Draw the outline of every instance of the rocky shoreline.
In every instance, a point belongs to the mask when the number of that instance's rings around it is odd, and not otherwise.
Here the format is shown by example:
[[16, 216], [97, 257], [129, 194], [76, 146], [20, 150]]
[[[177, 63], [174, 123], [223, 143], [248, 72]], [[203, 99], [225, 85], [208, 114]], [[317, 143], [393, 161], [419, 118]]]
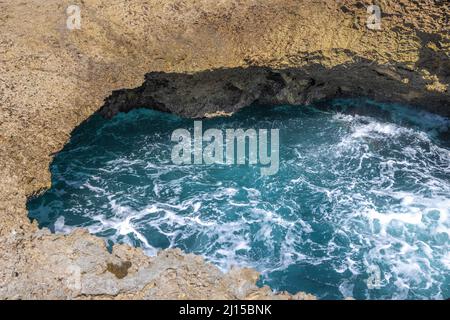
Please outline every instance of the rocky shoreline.
[[382, 31], [366, 29], [367, 7], [373, 1], [325, 0], [321, 1], [281, 0], [229, 0], [220, 2], [200, 0], [132, 1], [112, 3], [106, 0], [85, 0], [80, 5], [82, 21], [80, 30], [68, 30], [66, 8], [73, 3], [65, 0], [25, 1], [4, 0], [0, 4], [0, 189], [0, 299], [76, 298], [81, 299], [200, 299], [213, 298], [236, 299], [310, 299], [315, 297], [304, 293], [293, 295], [272, 292], [269, 287], [257, 288], [257, 272], [247, 269], [235, 269], [225, 274], [199, 257], [176, 250], [164, 250], [156, 257], [146, 257], [141, 250], [124, 245], [115, 246], [112, 254], [107, 251], [103, 241], [80, 229], [67, 235], [52, 234], [47, 230], [40, 230], [27, 218], [26, 199], [51, 185], [49, 165], [53, 157], [67, 142], [73, 129], [98, 110], [106, 116], [135, 107], [155, 106], [159, 109], [191, 117], [200, 117], [232, 112], [252, 102], [301, 104], [334, 97], [365, 96], [382, 101], [406, 102], [446, 116], [450, 116], [450, 4], [445, 1], [423, 0], [376, 1], [382, 9]]

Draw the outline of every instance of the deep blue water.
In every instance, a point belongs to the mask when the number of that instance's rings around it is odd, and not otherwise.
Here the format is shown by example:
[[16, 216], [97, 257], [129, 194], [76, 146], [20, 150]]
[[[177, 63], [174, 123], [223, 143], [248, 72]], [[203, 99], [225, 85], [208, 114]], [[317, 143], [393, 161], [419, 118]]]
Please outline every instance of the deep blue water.
[[339, 100], [328, 103], [328, 108], [299, 107], [289, 106], [247, 108], [231, 117], [203, 120], [203, 128], [278, 128], [280, 132], [280, 168], [278, 174], [261, 177], [259, 165], [174, 165], [171, 161], [171, 133], [176, 128], [193, 129], [193, 120], [148, 110], [136, 110], [107, 120], [95, 115], [74, 131], [71, 141], [55, 158], [51, 166], [52, 188], [40, 196], [30, 200], [28, 204], [30, 217], [56, 232], [68, 232], [75, 227], [84, 227], [112, 243], [119, 242], [141, 247], [151, 256], [160, 248], [177, 247], [185, 251], [200, 254], [223, 270], [229, 269], [232, 265], [253, 267], [262, 273], [260, 284], [267, 284], [276, 290], [305, 291], [323, 298], [339, 299], [350, 296], [360, 299], [434, 299], [450, 298], [450, 151], [448, 137], [449, 120], [437, 116], [410, 110], [398, 105], [386, 105], [360, 100]]

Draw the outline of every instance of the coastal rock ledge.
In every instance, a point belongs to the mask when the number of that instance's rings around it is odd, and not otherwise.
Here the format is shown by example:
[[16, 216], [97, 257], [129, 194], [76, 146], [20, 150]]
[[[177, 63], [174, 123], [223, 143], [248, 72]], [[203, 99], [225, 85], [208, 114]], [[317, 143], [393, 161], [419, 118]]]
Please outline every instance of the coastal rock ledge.
[[[123, 245], [115, 245], [111, 254], [107, 251], [104, 241], [81, 229], [64, 235], [40, 229], [27, 218], [26, 199], [50, 187], [51, 181], [49, 166], [53, 157], [69, 139], [73, 129], [97, 111], [108, 117], [135, 107], [150, 107], [191, 117], [203, 117], [232, 112], [251, 103], [281, 103], [302, 104], [335, 97], [362, 96], [385, 102], [402, 102], [447, 116], [450, 116], [450, 2], [435, 0], [362, 1], [338, 0], [230, 0], [218, 1], [196, 0], [143, 0], [127, 1], [89, 0], [79, 1], [81, 16], [80, 29], [68, 30], [66, 10], [74, 1], [58, 0], [2, 0], [0, 7], [0, 299], [76, 298], [81, 299], [204, 299], [208, 298], [237, 299], [315, 299], [312, 295], [301, 293], [293, 295], [255, 286], [258, 275], [254, 270], [237, 268], [223, 273], [200, 257], [174, 249], [161, 251], [157, 257], [148, 257], [139, 249]], [[367, 7], [374, 2], [382, 9], [381, 31], [367, 28]]]

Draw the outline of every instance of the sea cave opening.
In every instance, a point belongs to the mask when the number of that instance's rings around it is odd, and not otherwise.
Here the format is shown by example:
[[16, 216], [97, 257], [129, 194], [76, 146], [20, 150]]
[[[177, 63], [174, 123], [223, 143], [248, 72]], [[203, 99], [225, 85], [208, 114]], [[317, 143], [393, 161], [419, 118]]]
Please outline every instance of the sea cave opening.
[[266, 284], [275, 290], [304, 291], [322, 298], [340, 299], [345, 297], [385, 299], [390, 298], [450, 298], [449, 253], [450, 217], [450, 144], [448, 137], [450, 119], [398, 104], [384, 104], [361, 98], [329, 100], [309, 105], [254, 105], [241, 109], [233, 115], [202, 119], [202, 133], [211, 128], [223, 132], [229, 129], [279, 130], [279, 166], [276, 174], [262, 175], [262, 163], [249, 164], [251, 147], [246, 145], [245, 163], [196, 163], [192, 153], [191, 163], [174, 163], [172, 157], [174, 144], [172, 133], [180, 128], [195, 135], [195, 120], [156, 110], [137, 109], [106, 119], [97, 113], [75, 129], [69, 142], [51, 163], [52, 185], [46, 192], [28, 201], [29, 217], [54, 232], [67, 233], [77, 227], [85, 228], [111, 244], [126, 243], [141, 248], [150, 256], [162, 249], [174, 247], [203, 256], [225, 272], [233, 266], [254, 268], [261, 273], [260, 284]]

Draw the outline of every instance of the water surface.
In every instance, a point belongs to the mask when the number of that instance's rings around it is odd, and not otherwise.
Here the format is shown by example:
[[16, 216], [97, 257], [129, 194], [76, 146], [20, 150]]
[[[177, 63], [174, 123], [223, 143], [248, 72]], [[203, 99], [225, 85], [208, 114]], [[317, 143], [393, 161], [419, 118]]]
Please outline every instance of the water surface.
[[171, 132], [178, 128], [193, 129], [193, 120], [148, 110], [136, 110], [107, 121], [96, 115], [76, 129], [70, 142], [55, 158], [51, 167], [53, 188], [28, 202], [30, 217], [56, 232], [68, 232], [75, 227], [87, 227], [90, 232], [105, 238], [110, 244], [119, 242], [141, 247], [150, 255], [163, 248], [178, 247], [185, 251], [200, 254], [223, 270], [235, 265], [255, 268], [262, 273], [260, 284], [267, 284], [276, 290], [305, 291], [323, 298], [340, 298], [351, 296], [360, 299], [441, 299], [450, 297], [450, 151], [448, 137], [449, 120], [437, 116], [410, 110], [398, 105], [384, 105], [362, 100], [337, 100], [327, 104], [329, 108], [298, 107], [290, 106], [247, 108], [231, 117], [204, 120], [203, 128], [280, 128], [280, 170], [275, 176], [261, 176], [259, 166], [195, 165], [174, 165], [171, 161]]

